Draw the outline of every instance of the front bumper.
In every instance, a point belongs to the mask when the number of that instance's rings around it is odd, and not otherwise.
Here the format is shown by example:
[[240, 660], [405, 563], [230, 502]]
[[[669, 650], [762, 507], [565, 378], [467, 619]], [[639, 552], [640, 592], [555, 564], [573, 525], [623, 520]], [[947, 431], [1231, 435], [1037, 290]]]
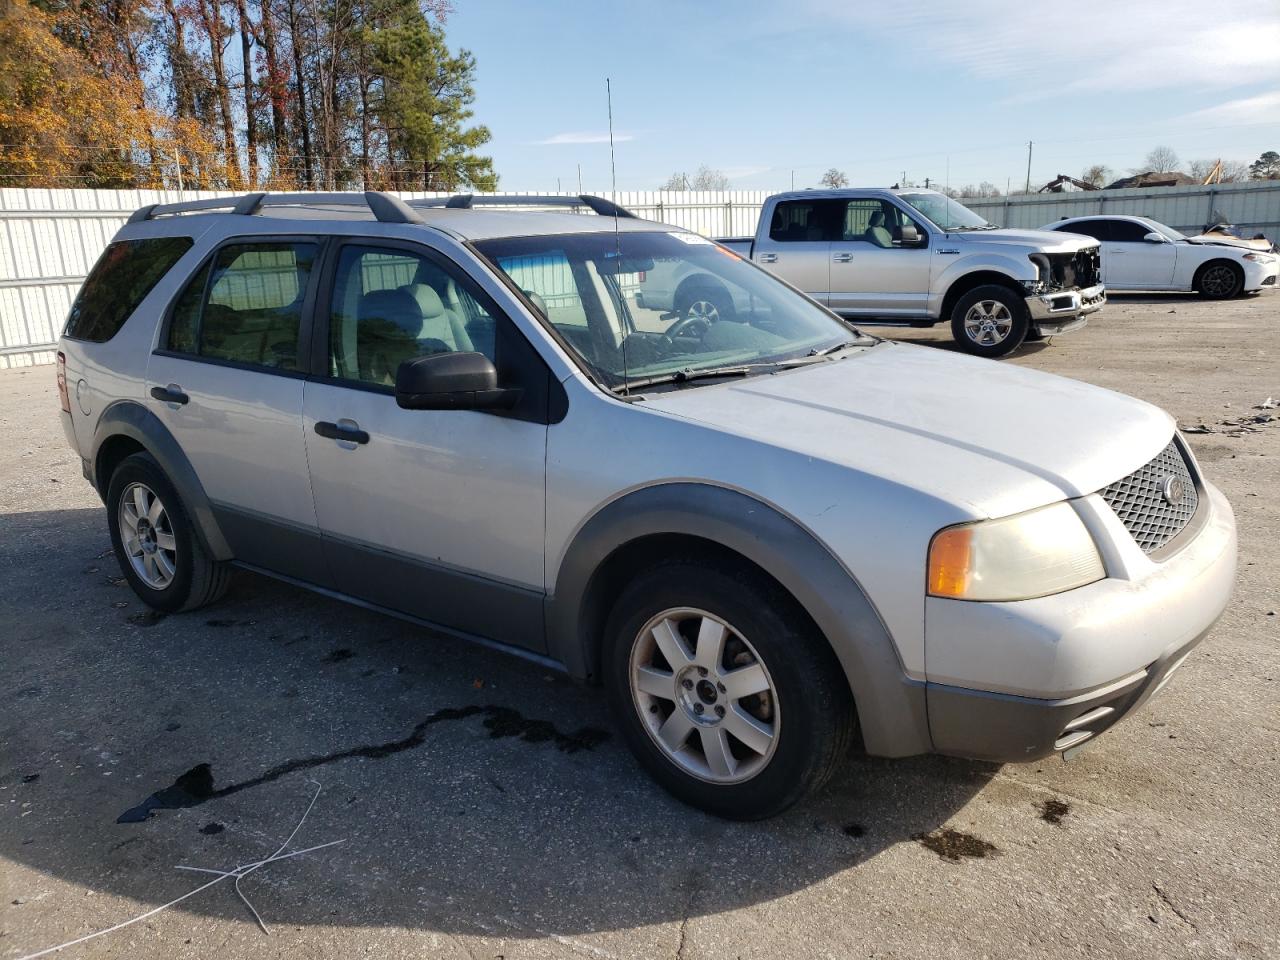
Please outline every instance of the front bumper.
[[1159, 689], [1212, 627], [1229, 601], [1235, 577], [1236, 533], [1230, 506], [1220, 492], [1207, 483], [1201, 509], [1210, 511], [1200, 531], [1179, 552], [1159, 563], [1147, 559], [1133, 542], [1125, 574], [1049, 597], [1006, 603], [979, 603], [930, 598], [926, 602], [926, 694], [931, 738], [936, 752], [1000, 762], [1030, 761], [1079, 746], [1135, 710]]
[[1280, 272], [1280, 260], [1274, 258], [1267, 262], [1245, 261], [1244, 267], [1245, 277], [1242, 289], [1246, 291], [1258, 290], [1265, 286], [1274, 286], [1277, 282], [1277, 276]]
[[1084, 290], [1074, 290], [1040, 294], [1025, 298], [1031, 324], [1043, 335], [1047, 336], [1074, 330], [1085, 325], [1084, 318], [1102, 308], [1106, 304], [1105, 288], [1101, 283]]

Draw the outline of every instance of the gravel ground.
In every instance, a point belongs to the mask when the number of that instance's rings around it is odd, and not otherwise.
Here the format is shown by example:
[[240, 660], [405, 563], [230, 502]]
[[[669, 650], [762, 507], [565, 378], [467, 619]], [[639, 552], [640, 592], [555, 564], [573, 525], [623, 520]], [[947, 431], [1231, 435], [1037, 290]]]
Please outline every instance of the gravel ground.
[[[928, 757], [895, 762], [853, 758], [832, 786], [782, 817], [761, 824], [727, 824], [680, 806], [648, 781], [616, 738], [598, 695], [526, 663], [244, 573], [218, 606], [189, 615], [152, 619], [118, 577], [101, 504], [85, 482], [58, 425], [52, 367], [0, 374], [0, 670], [0, 957], [18, 957], [129, 919], [214, 878], [175, 865], [228, 869], [275, 851], [323, 787], [294, 845], [343, 844], [267, 866], [241, 884], [270, 930], [266, 937], [226, 882], [142, 922], [59, 955], [144, 958], [266, 957], [617, 958], [689, 957], [1268, 957], [1280, 952], [1280, 660], [1280, 509], [1280, 418], [1243, 434], [1226, 426], [1280, 390], [1280, 294], [1220, 304], [1177, 298], [1117, 298], [1083, 331], [1023, 350], [1013, 361], [1139, 395], [1210, 431], [1189, 437], [1204, 468], [1237, 509], [1242, 553], [1235, 598], [1215, 632], [1158, 698], [1073, 761], [1002, 767]], [[204, 802], [121, 825], [115, 818], [203, 762], [218, 793]], [[902, 337], [949, 348], [944, 330], [908, 331]]]

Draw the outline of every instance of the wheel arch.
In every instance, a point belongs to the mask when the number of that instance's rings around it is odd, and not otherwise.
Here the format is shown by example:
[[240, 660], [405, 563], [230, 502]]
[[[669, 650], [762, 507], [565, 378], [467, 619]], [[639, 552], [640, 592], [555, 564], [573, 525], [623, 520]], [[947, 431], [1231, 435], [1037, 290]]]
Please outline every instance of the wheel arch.
[[124, 400], [114, 403], [105, 409], [96, 426], [90, 459], [96, 488], [105, 502], [112, 473], [122, 460], [133, 453], [144, 452], [153, 457], [177, 490], [197, 536], [212, 558], [219, 561], [232, 559], [233, 554], [213, 514], [211, 504], [195, 471], [177, 441], [155, 414], [136, 401]]
[[1194, 272], [1191, 286], [1193, 291], [1200, 292], [1203, 275], [1212, 266], [1225, 265], [1232, 269], [1243, 287], [1245, 276], [1244, 268], [1238, 263], [1228, 258], [1220, 256], [1207, 260], [1198, 266]]
[[831, 645], [852, 693], [866, 750], [877, 755], [902, 756], [930, 751], [922, 683], [907, 678], [894, 644], [880, 616], [854, 577], [811, 532], [776, 508], [738, 491], [697, 482], [672, 482], [642, 488], [606, 504], [581, 527], [566, 550], [547, 603], [548, 653], [565, 664], [571, 675], [597, 682], [605, 621], [628, 576], [654, 560], [680, 550], [748, 565], [771, 579], [790, 596]]
[[941, 320], [949, 321], [953, 310], [960, 298], [977, 287], [988, 285], [1002, 286], [1015, 293], [1020, 300], [1026, 299], [1026, 291], [1017, 280], [1005, 273], [993, 270], [978, 270], [963, 275], [951, 283], [944, 296], [939, 316]]

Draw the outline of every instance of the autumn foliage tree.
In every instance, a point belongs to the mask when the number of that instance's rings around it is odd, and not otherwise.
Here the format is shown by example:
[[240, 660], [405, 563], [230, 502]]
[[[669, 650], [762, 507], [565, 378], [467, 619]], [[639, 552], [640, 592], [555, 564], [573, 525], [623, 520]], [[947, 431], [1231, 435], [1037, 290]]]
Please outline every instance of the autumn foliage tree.
[[156, 186], [198, 188], [342, 189], [384, 185], [413, 189], [496, 188], [492, 160], [478, 152], [491, 137], [486, 127], [471, 122], [476, 63], [467, 50], [451, 51], [443, 34], [448, 0], [0, 0], [0, 184], [24, 186]]

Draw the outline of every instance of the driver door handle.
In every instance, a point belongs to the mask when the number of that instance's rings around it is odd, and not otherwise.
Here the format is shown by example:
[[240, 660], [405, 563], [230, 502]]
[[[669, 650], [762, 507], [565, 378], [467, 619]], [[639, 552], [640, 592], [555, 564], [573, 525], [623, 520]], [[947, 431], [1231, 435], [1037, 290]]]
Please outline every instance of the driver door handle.
[[315, 433], [322, 437], [330, 439], [358, 444], [367, 444], [371, 438], [368, 432], [352, 427], [343, 426], [332, 422], [317, 421], [314, 426]]
[[189, 396], [176, 384], [170, 384], [163, 387], [159, 386], [151, 387], [150, 396], [157, 400], [178, 405], [184, 405], [189, 402]]
[[833, 256], [833, 262], [840, 263], [847, 263], [852, 261], [853, 257], [852, 253], [838, 253]]
[[761, 253], [758, 258], [760, 263], [773, 263], [777, 261], [777, 255], [774, 253]]

